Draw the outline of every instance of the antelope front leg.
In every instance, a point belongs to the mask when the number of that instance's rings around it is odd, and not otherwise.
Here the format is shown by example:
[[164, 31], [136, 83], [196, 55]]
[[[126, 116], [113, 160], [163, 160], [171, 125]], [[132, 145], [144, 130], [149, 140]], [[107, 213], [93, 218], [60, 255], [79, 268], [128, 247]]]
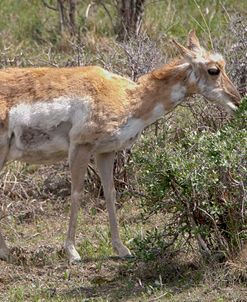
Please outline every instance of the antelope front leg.
[[[4, 239], [0, 231], [0, 259], [7, 261], [10, 260], [10, 251], [6, 244]], [[0, 169], [1, 171], [5, 163], [7, 155], [9, 148], [9, 143], [5, 142], [5, 145], [1, 146], [0, 147], [0, 155], [1, 153], [0, 160]], [[0, 125], [0, 129], [1, 131], [1, 127]]]
[[120, 238], [119, 232], [119, 228], [116, 213], [115, 200], [116, 202], [116, 193], [114, 185], [113, 174], [114, 160], [115, 156], [115, 152], [110, 153], [100, 154], [96, 156], [97, 165], [100, 175], [104, 191], [109, 217], [111, 236], [113, 249], [117, 252], [117, 254], [121, 257], [131, 256], [129, 249], [123, 244]]
[[69, 161], [70, 165], [72, 186], [71, 193], [71, 211], [69, 225], [66, 242], [65, 243], [65, 249], [68, 255], [70, 263], [75, 263], [81, 260], [80, 256], [76, 250], [75, 245], [75, 236], [78, 213], [80, 208], [80, 201], [82, 196], [84, 184], [84, 180], [86, 171], [91, 155], [91, 146], [87, 145], [76, 145], [71, 148], [69, 155]]
[[0, 259], [7, 261], [9, 258], [10, 252], [1, 233], [0, 234]]

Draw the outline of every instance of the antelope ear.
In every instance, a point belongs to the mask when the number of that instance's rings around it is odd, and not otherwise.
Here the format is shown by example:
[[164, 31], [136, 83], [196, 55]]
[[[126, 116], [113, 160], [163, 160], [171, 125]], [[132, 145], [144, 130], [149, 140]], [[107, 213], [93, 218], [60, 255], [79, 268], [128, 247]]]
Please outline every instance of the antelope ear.
[[175, 40], [174, 39], [172, 40], [175, 45], [179, 51], [182, 56], [186, 59], [190, 61], [192, 61], [196, 56], [195, 52], [194, 51], [187, 48], [182, 45]]
[[187, 47], [191, 50], [196, 51], [200, 49], [201, 49], [200, 43], [197, 37], [194, 29], [190, 31], [188, 35], [187, 42]]

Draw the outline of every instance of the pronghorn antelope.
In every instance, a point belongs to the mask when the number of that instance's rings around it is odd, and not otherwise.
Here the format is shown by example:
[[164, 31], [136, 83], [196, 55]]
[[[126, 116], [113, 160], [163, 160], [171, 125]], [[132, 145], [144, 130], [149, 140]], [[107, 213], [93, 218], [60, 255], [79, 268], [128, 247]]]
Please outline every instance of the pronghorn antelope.
[[[175, 45], [180, 50], [181, 57], [162, 67], [142, 76], [136, 83], [98, 67], [93, 66], [72, 68], [28, 68], [22, 69], [14, 68], [0, 71], [0, 162], [1, 168], [9, 160], [19, 160], [31, 163], [53, 163], [64, 158], [68, 155], [72, 179], [71, 198], [71, 210], [67, 238], [64, 246], [71, 263], [79, 261], [80, 257], [75, 247], [75, 239], [76, 223], [82, 195], [85, 172], [91, 156], [95, 156], [97, 165], [103, 186], [109, 217], [112, 244], [114, 249], [121, 258], [131, 255], [129, 249], [121, 242], [115, 206], [115, 190], [113, 180], [113, 168], [115, 152], [131, 146], [145, 127], [149, 125], [170, 111], [188, 96], [198, 93], [210, 100], [223, 105], [232, 112], [236, 109], [240, 101], [240, 95], [226, 74], [225, 69], [225, 63], [221, 55], [210, 53], [201, 47], [194, 31], [188, 34], [188, 43], [187, 48], [174, 41]], [[7, 260], [11, 254], [0, 232], [0, 258]]]

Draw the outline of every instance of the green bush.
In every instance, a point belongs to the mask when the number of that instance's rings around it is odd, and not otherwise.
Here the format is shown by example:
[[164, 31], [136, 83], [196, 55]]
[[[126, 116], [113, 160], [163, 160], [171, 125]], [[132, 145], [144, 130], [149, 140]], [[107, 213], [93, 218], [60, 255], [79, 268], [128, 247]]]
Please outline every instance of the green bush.
[[169, 131], [156, 137], [147, 135], [133, 152], [133, 161], [138, 172], [138, 181], [145, 196], [142, 200], [145, 219], [154, 213], [163, 213], [167, 219], [167, 223], [162, 230], [155, 229], [154, 232], [150, 232], [143, 238], [137, 238], [135, 242], [137, 254], [143, 257], [143, 250], [147, 249], [144, 256], [149, 260], [153, 251], [162, 250], [172, 244], [191, 244], [197, 242], [201, 253], [205, 256], [214, 254], [230, 257], [240, 250], [243, 243], [247, 237], [246, 226], [247, 228], [246, 190], [247, 168], [246, 164], [247, 134], [246, 128], [247, 114], [247, 99], [245, 99], [231, 122], [213, 133], [207, 130], [199, 130], [183, 129], [183, 137], [176, 141], [172, 140]]

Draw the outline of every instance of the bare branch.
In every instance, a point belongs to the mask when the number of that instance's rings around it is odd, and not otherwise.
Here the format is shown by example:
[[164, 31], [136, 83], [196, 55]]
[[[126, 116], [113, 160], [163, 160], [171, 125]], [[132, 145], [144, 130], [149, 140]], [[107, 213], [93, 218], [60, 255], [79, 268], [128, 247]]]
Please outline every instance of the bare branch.
[[50, 5], [44, 0], [42, 0], [42, 2], [44, 5], [46, 7], [52, 10], [56, 11], [59, 10], [55, 7]]
[[113, 29], [114, 29], [115, 25], [114, 27], [114, 23], [111, 15], [108, 9], [105, 4], [101, 1], [99, 1], [99, 5], [100, 3], [101, 5], [105, 11], [109, 18]]

